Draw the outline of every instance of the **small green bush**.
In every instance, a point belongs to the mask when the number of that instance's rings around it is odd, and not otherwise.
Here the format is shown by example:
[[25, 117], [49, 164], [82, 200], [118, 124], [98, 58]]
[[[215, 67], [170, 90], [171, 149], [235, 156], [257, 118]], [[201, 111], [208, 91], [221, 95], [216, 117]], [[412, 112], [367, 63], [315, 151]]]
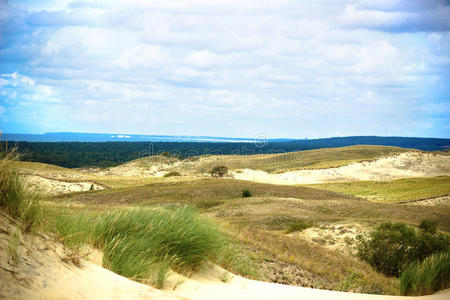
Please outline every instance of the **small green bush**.
[[180, 173], [176, 171], [171, 171], [173, 172], [169, 172], [164, 175], [164, 177], [170, 177], [177, 176], [181, 176], [181, 175]]
[[210, 174], [214, 177], [222, 177], [228, 173], [228, 167], [224, 166], [217, 166], [212, 169], [211, 168]]
[[441, 253], [432, 255], [428, 257], [421, 262], [410, 263], [403, 271], [400, 276], [400, 293], [403, 295], [426, 295], [431, 294], [439, 290], [450, 288], [450, 253]]
[[447, 236], [436, 231], [432, 233], [429, 232], [430, 227], [426, 227], [427, 232], [422, 227], [417, 235], [414, 228], [408, 226], [404, 223], [392, 223], [388, 222], [381, 224], [366, 237], [362, 236], [357, 237], [358, 242], [357, 247], [359, 257], [370, 264], [378, 271], [387, 275], [398, 276], [405, 266], [415, 261], [420, 261], [435, 253], [448, 251], [450, 247], [450, 240]]
[[250, 190], [248, 189], [246, 189], [242, 191], [242, 197], [246, 198], [247, 197], [252, 197], [252, 194]]
[[303, 231], [303, 230], [314, 226], [313, 222], [309, 221], [298, 220], [293, 223], [291, 223], [286, 231], [286, 233], [298, 232]]

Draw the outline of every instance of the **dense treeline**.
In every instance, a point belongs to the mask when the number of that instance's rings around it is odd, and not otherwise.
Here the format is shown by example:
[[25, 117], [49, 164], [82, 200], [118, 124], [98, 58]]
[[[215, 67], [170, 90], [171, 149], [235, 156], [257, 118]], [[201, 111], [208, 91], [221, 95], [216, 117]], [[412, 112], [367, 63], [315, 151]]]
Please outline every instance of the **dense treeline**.
[[354, 145], [378, 145], [393, 146], [431, 151], [448, 149], [450, 145], [450, 139], [420, 138], [388, 137], [338, 137], [321, 139], [260, 143], [242, 143], [184, 142], [19, 142], [15, 143], [10, 141], [9, 144], [16, 144], [23, 155], [22, 160], [47, 163], [67, 167], [79, 167], [94, 166], [105, 167], [117, 165], [138, 158], [168, 152], [183, 159], [192, 156], [208, 154], [234, 154], [247, 155], [261, 153], [278, 153], [332, 147], [340, 147]]

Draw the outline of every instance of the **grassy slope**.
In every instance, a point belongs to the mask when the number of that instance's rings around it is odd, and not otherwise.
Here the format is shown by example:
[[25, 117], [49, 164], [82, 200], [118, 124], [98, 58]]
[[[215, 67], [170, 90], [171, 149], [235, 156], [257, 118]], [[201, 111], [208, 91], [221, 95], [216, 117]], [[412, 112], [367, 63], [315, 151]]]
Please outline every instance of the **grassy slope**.
[[[207, 209], [213, 213], [222, 212], [226, 220], [235, 224], [249, 225], [270, 230], [283, 229], [290, 221], [298, 219], [308, 219], [316, 221], [361, 221], [365, 222], [400, 221], [416, 225], [424, 218], [431, 218], [438, 219], [442, 230], [450, 231], [450, 207], [424, 207], [411, 205], [396, 205], [388, 203], [377, 203], [330, 191], [301, 186], [287, 186], [266, 184], [226, 179], [205, 179], [191, 181], [177, 182], [155, 183], [139, 187], [77, 193], [57, 197], [58, 202], [65, 200], [96, 206], [98, 210], [102, 206], [129, 206], [171, 204], [188, 204]], [[240, 198], [243, 189], [249, 189], [254, 197], [246, 198]]]
[[450, 194], [450, 176], [438, 176], [440, 177], [426, 178], [409, 178], [390, 181], [360, 181], [336, 183], [331, 183], [308, 185], [308, 186], [316, 188], [323, 189], [355, 196], [367, 198], [383, 202], [394, 202], [419, 199], [441, 195]]
[[54, 165], [36, 162], [18, 161], [16, 163], [18, 168], [26, 170], [30, 170], [37, 171], [41, 170], [56, 171], [70, 171], [70, 169]]
[[422, 219], [429, 218], [439, 221], [439, 229], [450, 232], [450, 206], [434, 207], [426, 207], [415, 205], [401, 205], [378, 203], [362, 200], [331, 200], [301, 201], [294, 199], [282, 199], [271, 197], [253, 197], [230, 200], [218, 206], [210, 207], [207, 211], [233, 224], [269, 230], [287, 230], [292, 223], [301, 220], [313, 221], [318, 224], [322, 223], [362, 223], [370, 225], [378, 224], [382, 222], [391, 221], [395, 222], [400, 221], [417, 227]]
[[137, 187], [108, 190], [81, 193], [65, 196], [60, 196], [61, 199], [69, 198], [73, 201], [79, 201], [98, 204], [124, 205], [129, 204], [134, 205], [172, 203], [187, 203], [194, 204], [212, 201], [223, 201], [241, 197], [242, 190], [249, 189], [254, 196], [267, 197], [297, 198], [310, 200], [333, 199], [353, 199], [353, 197], [340, 194], [333, 192], [300, 186], [284, 186], [250, 182], [246, 181], [225, 179], [203, 179], [198, 180], [175, 182], [159, 182]]
[[207, 171], [216, 165], [222, 164], [227, 166], [231, 169], [239, 169], [246, 168], [260, 170], [277, 173], [300, 169], [312, 169], [329, 168], [342, 166], [350, 163], [376, 159], [381, 157], [403, 152], [416, 150], [407, 149], [395, 147], [362, 145], [353, 146], [338, 148], [326, 148], [320, 149], [278, 154], [264, 154], [248, 156], [219, 156], [211, 157], [209, 161], [202, 162], [202, 170]]

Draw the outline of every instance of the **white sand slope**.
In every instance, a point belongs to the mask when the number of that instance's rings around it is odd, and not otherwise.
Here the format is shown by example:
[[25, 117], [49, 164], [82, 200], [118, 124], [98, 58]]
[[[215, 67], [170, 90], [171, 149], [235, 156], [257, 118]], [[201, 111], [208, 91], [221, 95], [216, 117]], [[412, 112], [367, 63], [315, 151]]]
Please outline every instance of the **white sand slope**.
[[245, 169], [240, 172], [232, 172], [235, 179], [245, 180], [265, 183], [293, 185], [294, 184], [309, 184], [329, 182], [365, 180], [389, 180], [413, 177], [428, 177], [444, 175], [450, 175], [450, 156], [439, 155], [430, 153], [412, 152], [407, 152], [382, 158], [370, 162], [352, 163], [346, 166], [326, 169], [292, 171], [278, 174], [272, 174], [262, 171]]
[[36, 291], [39, 298], [44, 299], [186, 299], [195, 299], [202, 300], [221, 299], [225, 300], [252, 299], [266, 300], [281, 299], [341, 299], [345, 300], [372, 299], [376, 300], [417, 299], [444, 300], [450, 297], [450, 290], [433, 295], [422, 297], [408, 297], [373, 295], [340, 292], [298, 287], [250, 280], [234, 275], [232, 279], [224, 284], [218, 277], [218, 268], [207, 269], [190, 279], [186, 278], [174, 289], [158, 290], [149, 286], [132, 281], [88, 262], [84, 262], [84, 267], [77, 269], [73, 267], [58, 270], [54, 273], [47, 274], [43, 280], [48, 282], [46, 287], [42, 287]]

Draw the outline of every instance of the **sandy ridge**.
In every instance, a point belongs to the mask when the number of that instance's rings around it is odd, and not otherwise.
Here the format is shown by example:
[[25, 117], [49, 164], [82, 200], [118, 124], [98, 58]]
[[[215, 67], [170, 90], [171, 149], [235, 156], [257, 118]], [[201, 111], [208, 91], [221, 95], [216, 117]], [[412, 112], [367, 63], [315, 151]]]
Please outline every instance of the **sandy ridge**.
[[419, 152], [406, 152], [395, 155], [381, 158], [369, 162], [351, 163], [345, 166], [335, 168], [311, 170], [299, 170], [276, 174], [272, 174], [262, 171], [247, 169], [242, 170], [238, 172], [234, 171], [232, 173], [235, 179], [245, 180], [266, 183], [290, 185], [295, 184], [311, 184], [331, 182], [352, 181], [370, 180], [385, 181], [403, 178], [420, 177], [430, 177], [446, 175], [450, 175], [450, 156]]

